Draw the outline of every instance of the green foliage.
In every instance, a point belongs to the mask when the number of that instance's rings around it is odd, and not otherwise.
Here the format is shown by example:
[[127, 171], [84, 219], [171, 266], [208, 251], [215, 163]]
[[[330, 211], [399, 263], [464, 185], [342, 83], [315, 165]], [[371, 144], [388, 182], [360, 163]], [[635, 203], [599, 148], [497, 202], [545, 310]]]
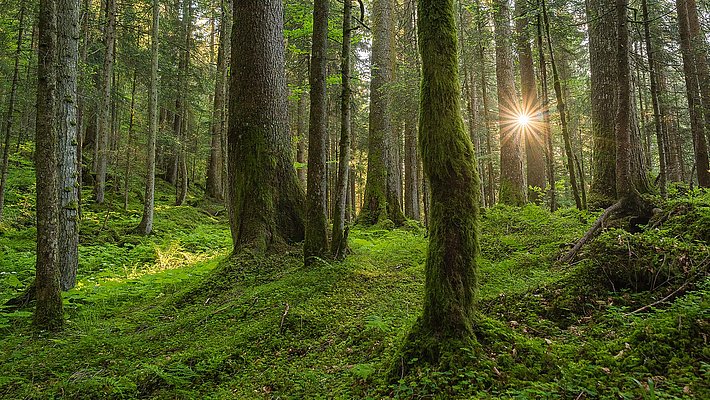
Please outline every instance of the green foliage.
[[[229, 259], [230, 233], [223, 219], [211, 217], [204, 209], [215, 206], [173, 207], [171, 186], [159, 184], [155, 235], [146, 238], [130, 233], [140, 218], [140, 204], [132, 201], [127, 212], [112, 207], [84, 209], [79, 286], [64, 295], [67, 323], [64, 333], [36, 336], [31, 328], [30, 310], [0, 313], [0, 397], [37, 399], [228, 398], [573, 398], [710, 398], [710, 353], [704, 337], [710, 329], [710, 281], [702, 272], [703, 227], [692, 222], [707, 217], [707, 194], [689, 194], [671, 201], [665, 210], [674, 212], [658, 229], [631, 234], [610, 229], [586, 250], [587, 260], [570, 267], [554, 266], [555, 255], [587, 229], [594, 216], [568, 208], [552, 213], [534, 205], [521, 208], [498, 206], [484, 211], [482, 220], [479, 299], [474, 341], [456, 348], [456, 356], [466, 362], [451, 370], [397, 357], [403, 339], [422, 311], [426, 238], [423, 228], [414, 223], [403, 229], [352, 229], [350, 236], [351, 255], [342, 263], [318, 263], [303, 269], [298, 247], [270, 256], [247, 253]], [[17, 227], [12, 218], [0, 237], [0, 301], [15, 295], [33, 276], [34, 229]], [[664, 256], [678, 274], [666, 275], [654, 291], [612, 288], [598, 269], [611, 263], [640, 272], [643, 264], [655, 265]], [[409, 365], [410, 373], [392, 382], [384, 378], [393, 365]], [[662, 299], [680, 288], [674, 296], [639, 312], [631, 312]], [[696, 267], [685, 274], [683, 264]]]

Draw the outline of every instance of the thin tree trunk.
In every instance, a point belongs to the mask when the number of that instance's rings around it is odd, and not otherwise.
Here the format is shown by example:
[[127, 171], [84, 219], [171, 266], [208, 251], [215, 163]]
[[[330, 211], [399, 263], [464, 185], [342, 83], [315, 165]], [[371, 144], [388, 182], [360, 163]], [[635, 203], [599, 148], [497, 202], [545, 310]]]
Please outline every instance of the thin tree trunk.
[[580, 210], [584, 209], [582, 203], [579, 191], [574, 164], [574, 155], [572, 150], [568, 124], [567, 126], [566, 106], [563, 98], [561, 84], [555, 60], [550, 33], [549, 19], [547, 13], [546, 0], [541, 0], [544, 22], [551, 67], [553, 74], [553, 84], [557, 102], [557, 106], [560, 116], [560, 121], [567, 161], [567, 165], [570, 182], [576, 206]]
[[111, 127], [112, 82], [114, 63], [115, 34], [116, 14], [116, 0], [106, 0], [106, 24], [104, 28], [104, 46], [105, 50], [101, 86], [99, 114], [99, 123], [97, 135], [97, 145], [95, 157], [97, 161], [96, 166], [96, 181], [94, 191], [95, 199], [98, 204], [104, 203], [109, 147], [109, 139]]
[[310, 86], [310, 107], [307, 190], [306, 195], [306, 218], [304, 252], [304, 261], [307, 266], [318, 258], [327, 258], [329, 247], [327, 231], [327, 218], [326, 167], [327, 138], [328, 134], [326, 125], [328, 116], [326, 79], [327, 71], [328, 12], [329, 0], [316, 0], [314, 4], [313, 21], [314, 20], [309, 82]]
[[152, 232], [154, 216], [155, 184], [156, 154], [156, 145], [158, 125], [158, 64], [159, 42], [159, 0], [153, 0], [151, 39], [151, 69], [149, 95], [149, 108], [148, 112], [149, 126], [149, 135], [147, 149], [147, 164], [145, 194], [143, 213], [141, 221], [137, 229], [142, 235], [148, 235]]
[[3, 218], [4, 202], [6, 187], [9, 162], [9, 152], [11, 133], [14, 118], [15, 98], [17, 90], [19, 74], [19, 60], [21, 55], [25, 12], [25, 2], [20, 2], [20, 12], [18, 22], [18, 33], [14, 58], [14, 65], [13, 74], [4, 129], [4, 136], [2, 162], [2, 169], [0, 172], [0, 222]]
[[215, 83], [215, 89], [213, 105], [213, 116], [211, 126], [211, 142], [206, 185], [206, 195], [217, 200], [223, 200], [223, 190], [224, 186], [223, 181], [223, 150], [222, 146], [224, 110], [226, 92], [227, 68], [225, 53], [229, 48], [229, 42], [230, 38], [227, 35], [228, 31], [226, 25], [229, 21], [223, 3], [221, 9], [222, 14], [220, 22], [219, 45], [217, 57], [217, 67]]
[[557, 208], [556, 183], [554, 157], [554, 150], [551, 130], [549, 106], [550, 102], [549, 97], [547, 73], [547, 66], [545, 58], [542, 29], [543, 31], [542, 15], [538, 12], [537, 19], [537, 41], [539, 60], [539, 66], [541, 78], [543, 125], [542, 133], [544, 137], [546, 160], [546, 168], [548, 183], [549, 202], [550, 210], [554, 212]]
[[350, 172], [351, 120], [351, 99], [352, 95], [350, 85], [351, 63], [350, 59], [352, 30], [351, 26], [352, 12], [352, 0], [344, 0], [343, 11], [343, 23], [342, 27], [343, 41], [341, 52], [341, 128], [339, 147], [339, 157], [334, 218], [332, 232], [331, 255], [335, 260], [344, 258], [347, 246], [347, 233], [345, 229], [346, 214]]
[[134, 69], [133, 76], [131, 94], [130, 114], [129, 119], [129, 125], [126, 152], [126, 159], [124, 183], [124, 210], [128, 210], [130, 180], [133, 138], [134, 121], [135, 111], [135, 96], [136, 88], [137, 70]]
[[59, 232], [58, 243], [60, 279], [60, 288], [65, 291], [75, 287], [78, 264], [79, 225], [78, 224], [78, 197], [79, 187], [77, 167], [77, 106], [79, 23], [80, 4], [78, 0], [57, 0], [58, 13], [57, 26], [57, 85], [56, 90], [58, 139], [59, 201]]
[[649, 15], [648, 9], [647, 0], [642, 0], [642, 7], [644, 31], [644, 35], [650, 79], [650, 88], [654, 119], [654, 125], [659, 156], [659, 176], [658, 185], [662, 196], [666, 198], [667, 192], [667, 181], [668, 177], [667, 166], [667, 141], [666, 143], [663, 127], [665, 117], [662, 112], [659, 101], [659, 93], [656, 74], [656, 67], [654, 50], [651, 39]]

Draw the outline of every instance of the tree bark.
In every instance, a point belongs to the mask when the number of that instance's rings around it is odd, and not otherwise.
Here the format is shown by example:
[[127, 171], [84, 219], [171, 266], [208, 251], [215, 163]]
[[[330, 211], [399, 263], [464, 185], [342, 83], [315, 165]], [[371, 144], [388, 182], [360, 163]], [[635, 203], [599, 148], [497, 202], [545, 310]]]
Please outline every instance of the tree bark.
[[60, 283], [61, 290], [69, 290], [75, 286], [78, 263], [78, 252], [79, 236], [78, 215], [79, 187], [77, 165], [77, 150], [78, 146], [77, 129], [77, 110], [78, 58], [79, 18], [80, 4], [78, 0], [56, 0], [58, 13], [57, 22], [57, 85], [56, 89], [58, 142], [59, 196], [59, 235], [58, 240]]
[[232, 34], [232, 60], [239, 60], [231, 65], [229, 136], [228, 141], [230, 192], [230, 217], [235, 253], [247, 247], [262, 252], [273, 249], [280, 244], [298, 242], [304, 239], [304, 207], [305, 197], [294, 168], [288, 127], [283, 26], [283, 6], [281, 0], [241, 0], [234, 3], [234, 26]]
[[327, 105], [327, 88], [326, 84], [327, 66], [328, 16], [329, 0], [316, 0], [314, 4], [313, 21], [313, 32], [309, 84], [310, 84], [310, 107], [307, 190], [306, 195], [306, 219], [304, 249], [304, 261], [307, 266], [318, 258], [327, 258], [329, 249], [327, 229], [326, 166], [327, 138], [328, 134], [326, 126], [328, 114]]
[[101, 83], [101, 87], [97, 139], [97, 144], [95, 157], [96, 161], [96, 179], [94, 191], [95, 199], [98, 204], [103, 204], [105, 196], [105, 188], [108, 162], [109, 144], [109, 138], [111, 130], [112, 83], [114, 64], [115, 35], [116, 13], [116, 0], [106, 0], [106, 24], [104, 28], [104, 49], [105, 49]]
[[465, 129], [460, 110], [460, 93], [458, 75], [457, 44], [453, 0], [419, 0], [419, 42], [423, 68], [421, 92], [420, 134], [419, 138], [425, 174], [431, 186], [431, 218], [429, 246], [425, 271], [426, 277], [424, 310], [409, 336], [408, 342], [412, 347], [406, 355], [409, 361], [412, 357], [435, 363], [475, 340], [475, 289], [477, 282], [477, 269], [480, 187], [473, 145]]
[[553, 74], [553, 84], [557, 102], [557, 106], [560, 116], [560, 123], [564, 142], [565, 152], [567, 160], [567, 167], [570, 180], [570, 184], [575, 202], [577, 208], [581, 210], [584, 208], [580, 196], [574, 164], [574, 155], [572, 150], [570, 134], [567, 122], [566, 105], [563, 97], [560, 79], [555, 60], [551, 39], [549, 22], [547, 13], [547, 9], [545, 0], [541, 0], [545, 30], [551, 66]]
[[144, 235], [149, 235], [152, 231], [154, 216], [155, 184], [156, 154], [156, 145], [158, 125], [158, 62], [159, 40], [159, 0], [153, 0], [151, 39], [151, 68], [149, 98], [149, 134], [147, 150], [147, 167], [144, 206], [142, 218], [137, 230]]
[[336, 187], [336, 198], [332, 233], [331, 254], [334, 259], [343, 259], [347, 248], [347, 241], [345, 227], [347, 208], [347, 200], [349, 189], [350, 168], [351, 124], [351, 103], [352, 91], [350, 87], [351, 63], [350, 58], [352, 34], [351, 22], [352, 16], [352, 0], [344, 0], [343, 11], [343, 23], [342, 27], [343, 41], [341, 52], [341, 129], [339, 145], [339, 152], [338, 173]]
[[545, 144], [546, 166], [546, 170], [548, 182], [549, 203], [550, 209], [553, 212], [557, 210], [556, 181], [555, 174], [554, 151], [551, 129], [549, 106], [550, 102], [549, 98], [546, 60], [544, 51], [543, 36], [543, 19], [541, 13], [538, 13], [536, 22], [537, 34], [537, 42], [539, 58], [539, 66], [541, 78], [542, 109], [543, 117], [543, 126], [542, 130]]
[[37, 195], [37, 249], [35, 282], [37, 299], [33, 320], [36, 329], [54, 331], [61, 330], [64, 322], [62, 299], [60, 291], [58, 260], [58, 218], [59, 210], [57, 162], [58, 141], [55, 126], [55, 103], [56, 77], [54, 69], [56, 58], [57, 6], [54, 0], [40, 0], [38, 21], [39, 35], [37, 81], [36, 143], [35, 158]]
[[230, 22], [224, 4], [221, 4], [221, 17], [219, 27], [219, 45], [217, 57], [217, 67], [215, 83], [215, 89], [213, 105], [213, 117], [211, 127], [211, 142], [206, 184], [206, 192], [207, 196], [217, 200], [224, 200], [223, 190], [224, 186], [223, 181], [223, 150], [222, 143], [223, 131], [222, 133], [225, 109], [226, 83], [228, 75], [226, 53], [230, 49], [228, 26]]
[[9, 152], [11, 133], [14, 119], [15, 99], [17, 90], [19, 74], [19, 62], [22, 50], [23, 31], [24, 27], [25, 6], [25, 2], [20, 2], [20, 12], [18, 20], [18, 33], [14, 58], [14, 66], [11, 86], [8, 103], [8, 108], [5, 121], [2, 163], [0, 174], [0, 222], [3, 218], [4, 203], [9, 163]]
[[544, 192], [546, 185], [546, 179], [544, 137], [541, 121], [539, 121], [540, 113], [540, 107], [537, 92], [533, 59], [528, 29], [530, 22], [528, 15], [530, 11], [526, 0], [515, 0], [516, 17], [516, 31], [522, 94], [522, 113], [530, 118], [530, 123], [521, 129], [525, 142], [525, 150], [527, 166], [527, 176], [528, 200], [532, 202], [540, 202], [539, 194]]
[[359, 218], [360, 222], [365, 225], [373, 225], [386, 219], [390, 219], [396, 225], [401, 225], [405, 219], [401, 210], [396, 190], [389, 182], [388, 150], [391, 145], [392, 130], [390, 112], [390, 97], [386, 87], [392, 80], [393, 68], [391, 55], [392, 15], [392, 0], [374, 0], [373, 8], [372, 79], [371, 77], [368, 146], [368, 162], [364, 201]]
[[512, 205], [523, 205], [525, 201], [525, 195], [522, 154], [521, 147], [521, 136], [517, 125], [519, 111], [514, 74], [511, 45], [510, 13], [508, 0], [497, 0], [494, 18], [495, 28], [496, 69], [499, 116], [501, 170], [500, 183], [500, 203]]

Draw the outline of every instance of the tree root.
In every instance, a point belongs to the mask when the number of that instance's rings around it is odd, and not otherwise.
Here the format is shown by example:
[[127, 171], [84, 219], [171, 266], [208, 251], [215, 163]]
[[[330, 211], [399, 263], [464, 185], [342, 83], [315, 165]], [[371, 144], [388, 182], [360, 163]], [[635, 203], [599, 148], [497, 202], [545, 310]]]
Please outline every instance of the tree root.
[[25, 290], [22, 294], [14, 298], [9, 299], [4, 305], [8, 311], [14, 311], [22, 309], [28, 306], [36, 297], [36, 287], [34, 279], [32, 282]]

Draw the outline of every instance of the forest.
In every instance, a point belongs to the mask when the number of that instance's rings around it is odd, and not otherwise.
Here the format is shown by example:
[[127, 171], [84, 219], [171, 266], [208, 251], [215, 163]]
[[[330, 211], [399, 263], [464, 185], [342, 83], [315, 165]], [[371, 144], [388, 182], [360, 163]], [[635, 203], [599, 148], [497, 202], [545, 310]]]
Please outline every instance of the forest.
[[0, 399], [709, 399], [710, 385], [710, 0], [0, 0]]

